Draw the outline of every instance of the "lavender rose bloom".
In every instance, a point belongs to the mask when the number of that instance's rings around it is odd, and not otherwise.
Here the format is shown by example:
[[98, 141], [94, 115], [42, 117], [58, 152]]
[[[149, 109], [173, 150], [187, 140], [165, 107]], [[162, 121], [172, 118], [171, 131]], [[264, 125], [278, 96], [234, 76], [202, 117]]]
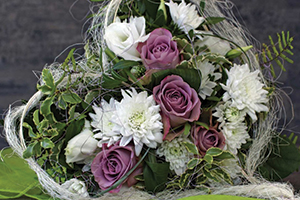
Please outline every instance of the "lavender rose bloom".
[[[108, 148], [107, 149], [107, 145], [104, 144], [101, 152], [97, 154], [93, 161], [91, 166], [91, 170], [94, 176], [96, 181], [101, 189], [105, 190], [112, 186], [114, 183], [120, 179], [129, 171], [136, 165], [137, 161], [136, 157], [134, 153], [134, 146], [132, 145], [123, 146], [115, 145]], [[121, 187], [123, 183], [127, 182], [129, 188], [136, 183], [134, 176], [141, 173], [141, 168], [137, 168], [126, 180], [116, 188], [110, 191], [110, 193], [115, 193], [119, 192]]]
[[155, 102], [160, 105], [163, 124], [164, 126], [164, 140], [170, 129], [178, 126], [183, 124], [188, 121], [191, 122], [198, 120], [201, 112], [200, 109], [201, 103], [198, 96], [196, 91], [192, 88], [185, 82], [183, 80], [180, 76], [174, 75], [170, 75], [163, 79], [159, 85], [153, 88], [153, 94]]
[[195, 145], [197, 146], [199, 153], [203, 156], [205, 155], [207, 150], [212, 147], [216, 147], [222, 149], [224, 148], [225, 144], [225, 138], [223, 134], [212, 127], [211, 127], [208, 129], [205, 128], [201, 126], [194, 126], [191, 131], [191, 136]]
[[138, 44], [137, 49], [141, 56], [144, 66], [145, 64], [146, 70], [153, 69], [171, 69], [176, 67], [180, 60], [179, 57], [179, 52], [177, 48], [177, 43], [174, 41], [172, 41], [172, 34], [166, 29], [162, 28], [158, 28], [151, 32], [149, 37], [146, 42], [140, 43]]

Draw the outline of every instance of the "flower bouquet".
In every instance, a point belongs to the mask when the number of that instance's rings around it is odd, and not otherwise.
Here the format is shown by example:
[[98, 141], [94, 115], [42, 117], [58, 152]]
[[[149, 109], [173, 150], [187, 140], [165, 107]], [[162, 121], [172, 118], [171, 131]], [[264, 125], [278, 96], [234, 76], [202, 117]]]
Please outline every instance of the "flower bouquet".
[[159, 0], [113, 0], [98, 2], [100, 10], [92, 15], [92, 22], [87, 34], [84, 56], [77, 56], [74, 48], [63, 63], [55, 63], [43, 69], [37, 88], [37, 93], [24, 105], [8, 112], [5, 122], [6, 137], [15, 152], [27, 160], [30, 166], [37, 174], [41, 184], [51, 196], [63, 199], [106, 198], [143, 198], [176, 199], [180, 197], [202, 194], [224, 194], [270, 198], [294, 198], [293, 190], [287, 185], [267, 182], [281, 179], [297, 169], [300, 164], [299, 159], [287, 162], [278, 168], [274, 167], [279, 162], [285, 162], [285, 156], [292, 153], [296, 158], [300, 154], [294, 143], [294, 136], [282, 137], [276, 127], [278, 120], [277, 116], [279, 108], [276, 85], [273, 79], [276, 75], [272, 62], [283, 68], [282, 59], [292, 62], [287, 55], [292, 53], [292, 37], [287, 33], [278, 34], [278, 45], [270, 38], [270, 47], [266, 45], [261, 51], [257, 51], [248, 40], [245, 33], [233, 17], [224, 12], [228, 6], [227, 1], [184, 1], [178, 2]]

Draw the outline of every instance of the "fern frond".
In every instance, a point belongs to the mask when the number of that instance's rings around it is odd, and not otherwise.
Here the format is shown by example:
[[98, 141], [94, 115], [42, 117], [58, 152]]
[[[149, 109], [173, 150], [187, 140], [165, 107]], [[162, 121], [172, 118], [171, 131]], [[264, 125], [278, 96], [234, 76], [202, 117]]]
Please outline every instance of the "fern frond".
[[290, 37], [290, 35], [288, 31], [285, 35], [285, 33], [283, 30], [281, 34], [277, 33], [277, 37], [278, 37], [277, 43], [274, 43], [273, 37], [269, 36], [270, 45], [263, 44], [262, 55], [262, 61], [261, 66], [265, 67], [266, 68], [267, 66], [270, 67], [270, 70], [273, 77], [276, 77], [273, 64], [275, 62], [283, 71], [287, 71], [284, 67], [283, 62], [284, 60], [290, 63], [293, 63], [293, 60], [288, 57], [287, 54], [289, 55], [293, 55], [292, 48], [293, 50], [292, 42], [294, 37]]

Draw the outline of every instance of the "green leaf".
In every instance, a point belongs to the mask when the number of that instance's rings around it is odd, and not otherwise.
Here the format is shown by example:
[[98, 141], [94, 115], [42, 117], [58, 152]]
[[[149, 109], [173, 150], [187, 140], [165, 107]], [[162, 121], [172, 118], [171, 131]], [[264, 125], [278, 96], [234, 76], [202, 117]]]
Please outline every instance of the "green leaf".
[[205, 124], [207, 123], [197, 121], [196, 123], [195, 121], [195, 124], [203, 127], [208, 130], [209, 130], [209, 125]]
[[122, 60], [120, 61], [113, 66], [113, 68], [114, 70], [125, 69], [135, 66], [140, 65], [139, 62], [135, 61], [126, 60]]
[[61, 95], [58, 97], [58, 104], [59, 108], [63, 109], [61, 110], [66, 110], [67, 108], [67, 104], [65, 100], [63, 99]]
[[146, 161], [145, 160], [143, 170], [143, 174], [145, 182], [145, 186], [147, 191], [153, 192], [155, 193], [163, 190], [165, 187], [168, 180], [169, 168], [169, 163], [165, 162], [163, 163], [156, 163], [152, 162]]
[[259, 167], [259, 171], [261, 175], [265, 178], [269, 180], [275, 181], [280, 180], [286, 177], [299, 168], [300, 164], [300, 151], [293, 142], [288, 138], [281, 136], [273, 139], [273, 144], [275, 145], [272, 149], [272, 151], [268, 159], [264, 164]]
[[187, 168], [189, 169], [193, 169], [202, 162], [202, 159], [196, 158], [194, 158], [190, 160], [187, 164]]
[[88, 104], [90, 104], [96, 99], [100, 96], [100, 91], [98, 90], [91, 90], [93, 91], [89, 91], [85, 97], [84, 101]]
[[46, 95], [50, 95], [53, 94], [53, 89], [50, 87], [46, 85], [42, 85], [41, 87], [41, 85], [37, 85], [37, 89], [42, 92], [42, 93]]
[[62, 93], [62, 95], [61, 95], [64, 101], [71, 104], [76, 104], [81, 103], [82, 99], [74, 92], [70, 91], [65, 91], [67, 92]]
[[48, 138], [43, 138], [40, 143], [41, 147], [45, 148], [45, 149], [49, 148], [53, 148], [55, 146], [53, 142]]
[[47, 97], [42, 103], [40, 109], [41, 114], [45, 117], [51, 113], [52, 113], [51, 110], [51, 106], [54, 102], [54, 100], [55, 96], [51, 96], [53, 97]]
[[28, 123], [24, 122], [23, 125], [23, 127], [28, 129], [28, 133], [29, 137], [33, 138], [37, 138], [39, 136], [35, 133], [34, 133], [33, 129]]
[[248, 46], [240, 48], [233, 49], [226, 53], [225, 57], [228, 59], [233, 59], [238, 57], [244, 53], [254, 47], [251, 45], [249, 46]]
[[205, 157], [204, 155], [203, 160], [205, 160], [208, 164], [212, 164], [213, 162], [213, 157], [211, 155], [207, 154], [205, 154]]
[[194, 88], [197, 92], [199, 88], [201, 83], [201, 73], [199, 70], [193, 69], [179, 68], [175, 68], [177, 69], [173, 69], [163, 70], [152, 74], [152, 80], [150, 84], [149, 85], [150, 88], [152, 88], [160, 84], [161, 82], [166, 76], [171, 75], [177, 75], [179, 76], [187, 83], [193, 88]]
[[197, 149], [196, 145], [195, 145], [192, 143], [186, 142], [182, 142], [182, 144], [186, 147], [189, 152], [195, 154], [195, 155], [199, 155], [198, 149]]
[[68, 120], [69, 119], [70, 120], [74, 118], [75, 114], [76, 105], [73, 105], [69, 110], [68, 114], [69, 114]]
[[23, 153], [23, 158], [25, 159], [29, 158], [34, 155], [34, 148], [36, 144], [37, 146], [38, 142], [39, 141], [34, 141], [34, 142], [29, 144]]
[[111, 89], [119, 87], [123, 84], [123, 81], [122, 80], [114, 79], [105, 74], [103, 74], [103, 78], [102, 76], [103, 80], [102, 87], [107, 89]]
[[85, 123], [85, 119], [80, 119], [82, 120], [75, 120], [71, 122], [69, 126], [68, 126], [66, 130], [66, 134], [65, 139], [67, 143], [71, 138], [72, 138], [81, 132], [83, 128]]
[[213, 25], [218, 23], [226, 19], [222, 17], [207, 17], [205, 22], [202, 24], [207, 25]]
[[50, 196], [44, 193], [42, 188], [39, 183], [37, 176], [32, 169], [31, 170], [26, 161], [22, 159], [15, 154], [13, 152], [11, 148], [8, 148], [1, 151], [0, 170], [0, 199], [22, 199], [19, 197], [26, 196], [35, 199], [43, 200], [50, 199]]
[[164, 26], [166, 24], [167, 20], [167, 15], [166, 11], [165, 2], [164, 0], [160, 0], [160, 4], [158, 8], [156, 16], [155, 23], [156, 24], [159, 26]]
[[191, 125], [189, 123], [185, 123], [184, 128], [183, 136], [184, 135], [185, 136], [189, 135], [191, 129]]
[[223, 152], [222, 150], [218, 148], [212, 147], [213, 148], [209, 148], [206, 153], [206, 155], [210, 155], [214, 157], [216, 156], [220, 156]]
[[43, 69], [42, 74], [42, 78], [44, 82], [44, 84], [50, 88], [54, 91], [55, 91], [56, 87], [55, 89], [55, 84], [54, 79], [49, 69]]
[[178, 199], [179, 200], [258, 200], [260, 199], [254, 198], [242, 197], [238, 196], [222, 195], [200, 195], [196, 196], [192, 196]]

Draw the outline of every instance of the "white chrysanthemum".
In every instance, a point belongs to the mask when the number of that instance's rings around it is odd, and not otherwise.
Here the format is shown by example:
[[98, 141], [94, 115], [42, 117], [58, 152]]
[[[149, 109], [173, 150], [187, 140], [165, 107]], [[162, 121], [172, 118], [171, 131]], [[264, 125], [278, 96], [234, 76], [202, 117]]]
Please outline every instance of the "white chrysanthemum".
[[217, 118], [218, 118], [217, 121], [220, 122], [219, 128], [223, 127], [227, 122], [231, 123], [231, 125], [240, 123], [244, 121], [245, 119], [246, 113], [244, 110], [240, 110], [235, 107], [232, 107], [232, 102], [228, 101], [223, 104], [219, 104], [215, 109], [215, 111], [212, 115]]
[[184, 0], [179, 4], [175, 3], [171, 0], [170, 1], [170, 2], [165, 4], [169, 6], [170, 12], [172, 19], [178, 26], [181, 30], [187, 33], [191, 30], [194, 29], [196, 29], [200, 24], [204, 22], [205, 19], [204, 18], [199, 16], [197, 10], [196, 11], [196, 6], [190, 3], [188, 4], [185, 3]]
[[201, 83], [199, 91], [199, 95], [204, 101], [206, 97], [211, 95], [213, 92], [213, 88], [217, 85], [215, 81], [219, 80], [221, 77], [222, 76], [221, 73], [215, 72], [216, 68], [216, 67], [207, 61], [208, 62], [199, 63], [197, 67], [201, 72], [201, 77], [202, 75], [201, 82]]
[[235, 65], [228, 71], [227, 69], [228, 78], [226, 84], [226, 85], [221, 84], [223, 89], [227, 92], [224, 93], [223, 100], [224, 102], [231, 100], [232, 102], [232, 106], [237, 108], [240, 110], [245, 110], [247, 114], [251, 117], [253, 121], [257, 120], [256, 112], [269, 111], [268, 107], [265, 105], [268, 101], [267, 95], [267, 91], [263, 89], [263, 85], [260, 81], [258, 74], [260, 74], [258, 70], [251, 72], [247, 64], [241, 65]]
[[108, 103], [103, 99], [101, 103], [101, 107], [96, 106], [92, 106], [96, 114], [90, 113], [90, 117], [92, 118], [91, 126], [95, 128], [94, 131], [100, 131], [100, 132], [94, 135], [94, 138], [100, 139], [99, 143], [98, 144], [99, 147], [102, 147], [102, 144], [107, 143], [108, 143], [108, 147], [120, 140], [121, 136], [122, 135], [118, 132], [114, 132], [113, 129], [114, 125], [111, 121], [111, 117], [115, 111], [115, 99], [111, 98], [109, 103]]
[[247, 126], [242, 122], [240, 123], [225, 123], [225, 124], [221, 129], [221, 130], [224, 135], [226, 140], [225, 139], [226, 146], [225, 144], [224, 150], [227, 150], [234, 154], [237, 154], [237, 149], [240, 149], [241, 145], [245, 143], [246, 143], [246, 139], [250, 138], [250, 137], [247, 131]]
[[116, 110], [110, 120], [116, 125], [113, 128], [114, 132], [119, 132], [122, 136], [120, 142], [120, 146], [126, 146], [129, 142], [133, 140], [135, 147], [135, 152], [138, 157], [141, 151], [144, 144], [151, 148], [156, 148], [158, 143], [162, 143], [163, 136], [162, 131], [163, 125], [161, 121], [160, 108], [155, 102], [152, 95], [148, 96], [147, 92], [145, 91], [139, 93], [133, 88], [130, 90], [121, 90], [123, 98], [120, 102], [115, 102]]
[[164, 141], [161, 145], [157, 150], [157, 153], [160, 157], [165, 156], [166, 161], [170, 163], [170, 169], [175, 171], [176, 174], [179, 175], [183, 174], [186, 169], [188, 161], [193, 157], [193, 154], [189, 152], [185, 146], [184, 146], [183, 142], [189, 142], [190, 144], [190, 140], [186, 138], [176, 137], [178, 138], [175, 138], [171, 141]]

